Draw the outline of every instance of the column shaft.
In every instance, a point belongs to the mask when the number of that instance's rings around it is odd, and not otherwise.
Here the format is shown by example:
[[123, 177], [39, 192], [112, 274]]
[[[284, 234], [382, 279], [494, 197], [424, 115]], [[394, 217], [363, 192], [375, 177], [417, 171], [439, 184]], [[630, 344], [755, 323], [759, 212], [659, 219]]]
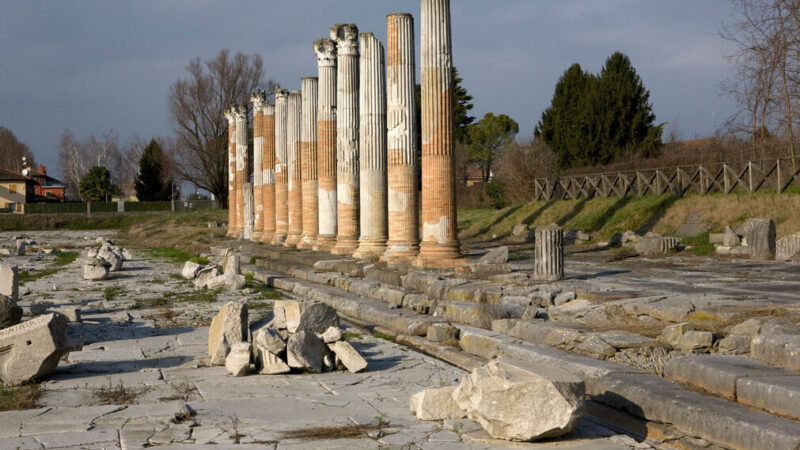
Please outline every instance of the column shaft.
[[236, 185], [236, 200], [237, 204], [236, 215], [237, 228], [240, 234], [239, 238], [245, 229], [245, 221], [244, 206], [245, 202], [244, 191], [244, 184], [249, 182], [249, 163], [247, 131], [248, 131], [247, 112], [245, 105], [237, 105], [235, 114], [236, 118]]
[[358, 245], [359, 233], [359, 116], [359, 60], [358, 28], [353, 24], [335, 25], [331, 30], [331, 37], [337, 41], [337, 113], [336, 117], [337, 129], [337, 242], [331, 253], [337, 254], [349, 254], [355, 251]]
[[296, 246], [302, 238], [302, 202], [301, 139], [301, 114], [302, 104], [301, 91], [292, 91], [289, 96], [288, 103], [287, 134], [288, 156], [288, 235], [283, 246]]
[[558, 281], [564, 279], [563, 258], [563, 230], [555, 224], [537, 227], [535, 231], [535, 256], [534, 279], [538, 281]]
[[262, 122], [264, 143], [262, 159], [263, 205], [264, 209], [263, 214], [263, 230], [262, 241], [268, 243], [274, 239], [276, 222], [275, 209], [275, 109], [275, 105], [268, 104], [263, 106], [262, 111]]
[[319, 226], [318, 203], [317, 129], [318, 78], [314, 77], [302, 78], [301, 145], [302, 211], [302, 237], [297, 248], [311, 249], [316, 243]]
[[263, 117], [263, 109], [266, 98], [264, 92], [257, 92], [252, 95], [250, 100], [253, 105], [253, 141], [254, 145], [253, 152], [253, 196], [254, 200], [253, 213], [254, 225], [251, 239], [255, 241], [260, 241], [263, 237], [264, 214], [263, 195], [263, 154], [264, 140]]
[[383, 258], [390, 263], [414, 258], [419, 252], [419, 205], [417, 183], [417, 141], [415, 95], [415, 82], [414, 23], [411, 14], [392, 14], [387, 17], [387, 95], [388, 197], [388, 248]]
[[275, 150], [276, 154], [275, 169], [275, 199], [276, 221], [276, 229], [273, 241], [274, 244], [282, 244], [286, 239], [288, 232], [288, 169], [287, 165], [288, 159], [287, 125], [288, 113], [288, 91], [284, 89], [275, 89]]
[[449, 0], [421, 0], [421, 86], [422, 108], [422, 238], [417, 265], [429, 267], [453, 266], [460, 254], [457, 232], [454, 159], [454, 138], [453, 119], [454, 97], [452, 81], [452, 56]]
[[224, 114], [228, 125], [228, 215], [228, 229], [227, 236], [232, 237], [236, 237], [236, 211], [235, 178], [235, 155], [236, 151], [235, 136], [235, 118], [232, 107], [230, 110], [226, 110]]
[[376, 258], [383, 254], [386, 248], [387, 232], [386, 210], [387, 206], [386, 191], [386, 102], [385, 61], [383, 45], [372, 33], [362, 33], [361, 38], [360, 81], [359, 95], [360, 115], [359, 131], [360, 219], [360, 232], [359, 247], [353, 255], [360, 258]]
[[337, 74], [337, 48], [336, 41], [329, 39], [320, 39], [314, 43], [314, 50], [317, 57], [318, 67], [317, 144], [318, 166], [318, 237], [314, 250], [330, 251], [336, 243], [337, 229], [337, 133], [336, 126]]

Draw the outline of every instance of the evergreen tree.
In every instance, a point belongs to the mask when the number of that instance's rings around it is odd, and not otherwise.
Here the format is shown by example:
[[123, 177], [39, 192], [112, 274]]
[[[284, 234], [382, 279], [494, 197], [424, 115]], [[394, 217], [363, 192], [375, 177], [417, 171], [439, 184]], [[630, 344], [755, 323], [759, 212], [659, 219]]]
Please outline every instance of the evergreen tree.
[[135, 189], [139, 201], [163, 201], [170, 200], [171, 194], [171, 183], [164, 180], [162, 163], [164, 156], [160, 146], [153, 138], [145, 149], [139, 161], [139, 173], [136, 178], [135, 183]]
[[108, 201], [111, 196], [119, 193], [119, 188], [111, 182], [111, 175], [107, 168], [103, 167], [93, 166], [87, 174], [82, 177], [80, 181], [80, 193], [83, 198], [88, 201]]
[[489, 181], [490, 174], [494, 160], [500, 151], [513, 141], [516, 135], [519, 131], [519, 127], [516, 121], [504, 114], [496, 116], [491, 113], [487, 113], [480, 121], [468, 127], [469, 137], [469, 155], [471, 160], [480, 164], [484, 181]]

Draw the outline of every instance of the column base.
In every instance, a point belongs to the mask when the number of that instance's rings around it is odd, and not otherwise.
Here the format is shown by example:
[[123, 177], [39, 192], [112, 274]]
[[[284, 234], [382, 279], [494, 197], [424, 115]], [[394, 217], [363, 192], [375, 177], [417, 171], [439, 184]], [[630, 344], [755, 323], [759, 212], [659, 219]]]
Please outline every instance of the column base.
[[297, 246], [300, 242], [302, 238], [302, 234], [289, 234], [286, 238], [285, 242], [283, 243], [284, 247], [288, 247]]
[[372, 259], [377, 260], [386, 252], [386, 241], [382, 239], [361, 239], [359, 242], [359, 246], [353, 254], [353, 257], [361, 259]]
[[383, 255], [380, 260], [391, 264], [395, 263], [412, 262], [419, 255], [419, 245], [415, 243], [402, 243], [398, 242], [392, 243], [390, 242], [386, 251]]
[[254, 241], [261, 241], [263, 238], [263, 230], [254, 230], [253, 235], [252, 233], [251, 240]]
[[358, 247], [359, 242], [357, 237], [337, 237], [336, 244], [331, 250], [331, 254], [342, 255], [351, 255], [355, 252]]
[[282, 245], [286, 241], [287, 235], [279, 232], [276, 232], [271, 243], [273, 245]]
[[448, 244], [442, 244], [426, 242], [420, 243], [420, 250], [419, 254], [413, 263], [414, 266], [424, 268], [451, 268], [465, 266], [469, 260], [462, 257], [458, 243]]
[[319, 235], [315, 244], [312, 249], [316, 251], [330, 252], [336, 244], [336, 237], [331, 235], [325, 235], [327, 236]]
[[274, 239], [275, 235], [274, 231], [264, 231], [261, 238], [260, 242], [262, 242], [268, 244], [272, 243]]
[[303, 235], [300, 241], [297, 245], [297, 249], [311, 249], [315, 246], [317, 239], [316, 235]]

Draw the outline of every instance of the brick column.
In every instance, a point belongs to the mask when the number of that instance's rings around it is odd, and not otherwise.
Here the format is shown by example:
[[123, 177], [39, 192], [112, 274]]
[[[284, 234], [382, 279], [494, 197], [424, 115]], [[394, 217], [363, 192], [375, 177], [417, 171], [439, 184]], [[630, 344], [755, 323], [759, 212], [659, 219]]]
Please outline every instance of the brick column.
[[253, 215], [253, 232], [251, 240], [257, 241], [261, 241], [263, 237], [264, 212], [263, 199], [263, 153], [264, 141], [263, 118], [263, 108], [266, 98], [265, 93], [260, 91], [253, 94], [250, 99], [253, 106], [253, 134], [254, 138], [253, 161], [253, 196], [254, 200]]
[[284, 246], [296, 246], [302, 238], [302, 206], [301, 151], [301, 112], [302, 104], [301, 91], [295, 90], [290, 93], [288, 101], [287, 135], [288, 155], [288, 234]]
[[302, 93], [301, 130], [301, 168], [302, 190], [302, 236], [297, 248], [311, 249], [316, 243], [319, 228], [318, 219], [318, 198], [317, 137], [317, 120], [318, 80], [315, 76], [301, 79]]
[[386, 191], [386, 95], [384, 47], [372, 33], [362, 33], [361, 38], [360, 81], [359, 167], [360, 181], [360, 232], [359, 247], [353, 255], [358, 258], [378, 258], [386, 251], [387, 229], [386, 210], [387, 206]]
[[388, 247], [383, 259], [388, 262], [396, 262], [413, 259], [419, 253], [419, 206], [417, 182], [417, 132], [416, 127], [414, 25], [413, 17], [409, 14], [392, 14], [387, 17], [387, 75], [388, 179]]
[[287, 166], [288, 158], [287, 131], [288, 107], [288, 99], [289, 93], [287, 90], [279, 88], [275, 90], [275, 150], [276, 154], [275, 169], [275, 191], [276, 229], [272, 244], [283, 244], [288, 234], [288, 170]]
[[235, 105], [236, 135], [236, 219], [238, 235], [237, 238], [241, 238], [245, 228], [245, 221], [244, 206], [245, 202], [244, 191], [244, 184], [249, 182], [249, 161], [247, 131], [248, 133], [247, 109], [245, 105]]
[[453, 113], [454, 101], [452, 78], [452, 59], [450, 13], [450, 0], [421, 0], [421, 81], [422, 113], [422, 237], [419, 254], [416, 264], [425, 267], [444, 267], [453, 266], [460, 255], [459, 243], [457, 239], [457, 228], [455, 186]]
[[275, 209], [275, 130], [275, 106], [271, 104], [266, 104], [262, 106], [262, 123], [264, 142], [262, 159], [263, 205], [263, 227], [262, 242], [269, 243], [274, 239], [276, 222]]
[[336, 41], [329, 39], [320, 39], [315, 42], [313, 47], [317, 58], [318, 65], [317, 144], [318, 166], [318, 194], [319, 226], [317, 242], [313, 249], [323, 251], [330, 251], [336, 243], [337, 227], [337, 208], [336, 117], [336, 94], [337, 48]]
[[236, 205], [235, 182], [235, 155], [236, 151], [235, 136], [235, 118], [233, 108], [224, 111], [225, 118], [228, 124], [228, 214], [228, 226], [227, 237], [237, 237], [236, 222]]

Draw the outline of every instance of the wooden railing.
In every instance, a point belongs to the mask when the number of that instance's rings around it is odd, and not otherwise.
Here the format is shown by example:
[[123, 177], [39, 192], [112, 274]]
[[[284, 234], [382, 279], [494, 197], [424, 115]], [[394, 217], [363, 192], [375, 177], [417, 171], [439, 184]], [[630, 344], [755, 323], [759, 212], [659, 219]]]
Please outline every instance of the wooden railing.
[[750, 161], [740, 166], [722, 163], [714, 164], [704, 164], [666, 168], [604, 173], [535, 179], [535, 200], [576, 199], [599, 197], [615, 197], [674, 194], [680, 197], [688, 193], [704, 195], [713, 192], [718, 192], [728, 194], [736, 191], [753, 193], [763, 189], [771, 189], [780, 194], [793, 184], [800, 184], [800, 158], [782, 158], [758, 161]]

